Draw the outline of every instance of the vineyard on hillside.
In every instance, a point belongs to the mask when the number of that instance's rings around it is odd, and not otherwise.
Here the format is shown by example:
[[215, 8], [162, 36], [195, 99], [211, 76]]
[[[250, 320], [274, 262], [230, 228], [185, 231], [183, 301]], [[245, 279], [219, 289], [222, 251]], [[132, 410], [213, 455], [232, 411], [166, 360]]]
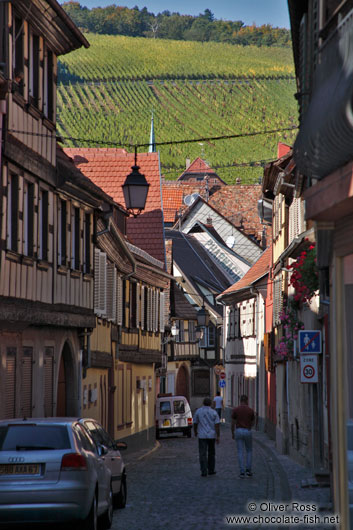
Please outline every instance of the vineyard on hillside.
[[[291, 127], [297, 125], [297, 109], [293, 95], [296, 90], [290, 53], [284, 49], [241, 47], [215, 43], [205, 43], [90, 35], [91, 49], [77, 51], [62, 58], [59, 66], [58, 105], [58, 131], [63, 138], [75, 138], [64, 142], [67, 146], [125, 146], [148, 143], [152, 109], [154, 118], [156, 142], [164, 142], [234, 135], [246, 135], [253, 132]], [[279, 140], [292, 143], [296, 131], [285, 132], [212, 141], [160, 146], [162, 172], [168, 180], [177, 178], [185, 167], [185, 159], [202, 156], [227, 183], [234, 183], [238, 176], [244, 182], [257, 182], [262, 173], [260, 161], [276, 158], [276, 147]], [[85, 138], [97, 143], [84, 143]], [[146, 151], [148, 146], [140, 149]]]

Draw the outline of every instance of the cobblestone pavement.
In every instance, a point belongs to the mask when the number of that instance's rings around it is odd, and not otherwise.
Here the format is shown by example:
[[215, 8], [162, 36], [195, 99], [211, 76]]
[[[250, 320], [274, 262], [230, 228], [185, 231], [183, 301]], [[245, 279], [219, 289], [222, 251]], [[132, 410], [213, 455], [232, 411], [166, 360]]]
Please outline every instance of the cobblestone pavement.
[[[328, 525], [323, 523], [323, 518], [329, 514], [330, 488], [301, 488], [301, 481], [312, 476], [311, 471], [304, 468], [285, 456], [277, 454], [273, 444], [264, 433], [253, 432], [253, 477], [241, 479], [238, 470], [235, 443], [231, 438], [229, 425], [221, 424], [221, 442], [216, 448], [216, 463], [217, 475], [201, 478], [198, 457], [198, 443], [196, 438], [187, 439], [178, 434], [163, 437], [152, 452], [129, 454], [128, 449], [123, 455], [127, 466], [128, 484], [128, 501], [125, 509], [114, 512], [113, 530], [157, 530], [161, 529], [180, 530], [220, 530], [226, 528], [252, 529], [257, 528], [302, 530], [311, 528], [338, 529], [339, 525]], [[240, 515], [255, 516], [255, 521], [249, 522], [241, 521], [230, 523], [226, 516]], [[311, 510], [305, 509], [306, 505], [315, 505]], [[312, 525], [306, 524], [311, 521], [303, 517], [311, 517]], [[286, 521], [278, 517], [287, 517]]]

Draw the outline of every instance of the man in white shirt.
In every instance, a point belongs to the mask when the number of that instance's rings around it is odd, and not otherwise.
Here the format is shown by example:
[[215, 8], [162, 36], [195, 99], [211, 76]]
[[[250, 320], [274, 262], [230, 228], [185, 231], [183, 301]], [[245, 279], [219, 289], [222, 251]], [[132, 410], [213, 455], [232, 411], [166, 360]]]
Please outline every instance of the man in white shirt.
[[220, 419], [218, 413], [213, 409], [211, 407], [212, 402], [210, 398], [206, 397], [203, 402], [203, 407], [197, 409], [193, 419], [195, 437], [198, 437], [199, 449], [199, 456], [201, 472], [201, 476], [213, 475], [216, 473], [215, 468], [215, 442], [219, 443], [220, 437]]
[[224, 407], [223, 402], [223, 398], [220, 394], [220, 391], [217, 391], [217, 395], [213, 398], [214, 407], [218, 414], [221, 421], [222, 410]]

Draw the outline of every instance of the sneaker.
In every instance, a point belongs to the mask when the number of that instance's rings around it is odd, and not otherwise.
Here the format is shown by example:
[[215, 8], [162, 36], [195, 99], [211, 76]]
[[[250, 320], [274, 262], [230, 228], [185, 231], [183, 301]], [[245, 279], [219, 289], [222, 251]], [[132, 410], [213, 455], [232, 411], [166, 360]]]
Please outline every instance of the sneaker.
[[246, 476], [251, 477], [253, 476], [253, 473], [249, 470], [246, 471]]
[[245, 477], [245, 473], [243, 472], [241, 472], [239, 476], [240, 478], [244, 478]]
[[209, 474], [207, 475], [215, 475], [216, 473], [216, 471], [212, 471], [207, 473]]
[[207, 477], [207, 473], [201, 473], [202, 478], [203, 477]]

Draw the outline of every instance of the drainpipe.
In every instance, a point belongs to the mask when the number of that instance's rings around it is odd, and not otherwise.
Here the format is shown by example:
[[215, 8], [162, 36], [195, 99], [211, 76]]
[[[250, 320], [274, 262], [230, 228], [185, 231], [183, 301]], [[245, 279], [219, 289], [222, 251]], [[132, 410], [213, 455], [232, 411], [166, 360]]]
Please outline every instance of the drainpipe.
[[259, 372], [260, 362], [259, 343], [259, 339], [258, 335], [259, 331], [259, 321], [258, 323], [259, 315], [259, 292], [256, 288], [252, 287], [250, 289], [250, 293], [255, 295], [256, 299], [255, 308], [255, 326], [256, 348], [256, 369], [257, 367], [256, 374], [256, 401], [255, 406], [256, 410], [257, 418], [259, 417]]

